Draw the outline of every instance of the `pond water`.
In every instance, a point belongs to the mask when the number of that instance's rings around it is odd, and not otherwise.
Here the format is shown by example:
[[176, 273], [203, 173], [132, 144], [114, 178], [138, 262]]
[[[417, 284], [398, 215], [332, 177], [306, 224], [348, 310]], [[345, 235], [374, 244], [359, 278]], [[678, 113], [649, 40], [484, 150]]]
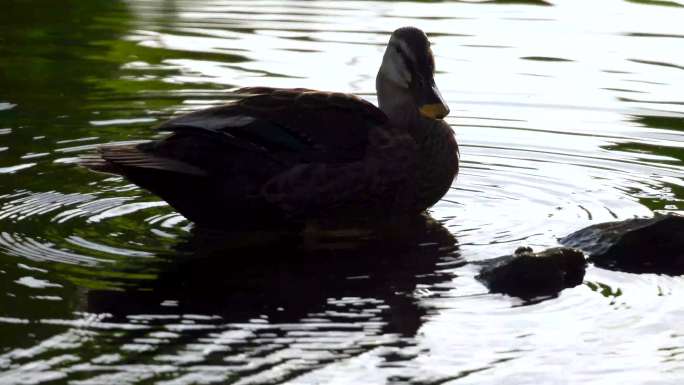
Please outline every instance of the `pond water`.
[[[593, 223], [684, 211], [684, 3], [667, 0], [428, 2], [348, 1], [110, 0], [5, 2], [0, 9], [0, 384], [202, 384], [225, 383], [250, 384], [448, 384], [488, 383], [679, 384], [684, 377], [684, 280], [680, 277], [629, 274], [589, 267], [584, 283], [554, 298], [529, 302], [488, 292], [474, 277], [478, 269], [467, 262], [495, 258], [526, 244], [538, 249], [557, 245], [557, 238]], [[448, 118], [462, 149], [462, 170], [452, 189], [430, 212], [431, 218], [403, 227], [394, 241], [367, 239], [363, 234], [299, 244], [285, 240], [267, 242], [269, 234], [215, 234], [199, 231], [159, 199], [120, 178], [90, 172], [72, 164], [77, 156], [105, 142], [146, 140], [157, 135], [149, 128], [174, 114], [228, 101], [226, 89], [243, 86], [303, 87], [354, 92], [375, 103], [374, 78], [390, 31], [411, 24], [429, 33], [437, 63], [437, 82], [452, 111]]]

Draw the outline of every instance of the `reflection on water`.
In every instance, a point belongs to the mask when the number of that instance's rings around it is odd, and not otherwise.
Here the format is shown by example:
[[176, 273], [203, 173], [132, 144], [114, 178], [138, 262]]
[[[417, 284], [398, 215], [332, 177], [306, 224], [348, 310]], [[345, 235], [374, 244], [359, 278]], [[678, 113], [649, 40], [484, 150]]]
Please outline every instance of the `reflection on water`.
[[[10, 368], [6, 378], [31, 373], [35, 376], [48, 376], [61, 372], [92, 375], [93, 383], [140, 380], [161, 377], [170, 372], [182, 379], [186, 377], [215, 381], [225, 381], [235, 376], [272, 381], [283, 380], [339, 360], [353, 358], [381, 348], [387, 350], [381, 357], [389, 362], [411, 359], [413, 355], [403, 357], [398, 351], [415, 349], [414, 338], [430, 308], [418, 304], [417, 298], [439, 296], [439, 290], [426, 288], [450, 280], [453, 276], [447, 269], [461, 265], [454, 238], [444, 227], [430, 219], [419, 217], [408, 223], [395, 225], [382, 237], [371, 236], [364, 240], [339, 234], [307, 239], [281, 239], [263, 243], [264, 234], [244, 234], [257, 238], [260, 242], [238, 247], [231, 234], [194, 230], [176, 245], [173, 254], [159, 256], [166, 262], [158, 269], [156, 279], [122, 290], [89, 290], [79, 295], [76, 320], [42, 319], [44, 324], [68, 326], [67, 331], [52, 338], [48, 345], [30, 355], [27, 350], [14, 350], [2, 357]], [[53, 353], [53, 347], [74, 358], [64, 361], [47, 361], [42, 367], [35, 367], [36, 358]], [[137, 372], [135, 366], [145, 366], [148, 370]], [[35, 286], [40, 280], [34, 278], [29, 281]], [[14, 281], [26, 285], [29, 280]]]
[[[323, 306], [330, 297], [371, 298], [388, 303], [396, 302], [394, 297], [403, 297], [408, 302], [419, 281], [426, 283], [449, 279], [450, 273], [438, 273], [437, 264], [454, 267], [462, 264], [457, 252], [456, 240], [444, 227], [430, 218], [417, 217], [405, 223], [395, 224], [380, 234], [366, 232], [360, 240], [357, 231], [322, 233], [302, 237], [297, 235], [271, 237], [267, 232], [235, 234], [211, 230], [195, 229], [174, 246], [173, 253], [159, 256], [166, 261], [156, 279], [145, 284], [143, 293], [137, 288], [130, 291], [92, 291], [88, 293], [87, 312], [109, 313], [117, 317], [124, 317], [144, 311], [167, 313], [166, 302], [173, 302], [171, 313], [215, 314], [224, 319], [248, 320], [259, 315], [291, 321], [304, 317], [313, 310]], [[397, 313], [397, 317], [408, 317], [405, 326], [420, 324], [418, 307]], [[402, 334], [413, 335], [416, 330], [408, 328]]]
[[[563, 292], [558, 298], [527, 305], [513, 298], [490, 294], [473, 278], [477, 268], [464, 262], [495, 258], [525, 243], [537, 249], [556, 245], [557, 239], [591, 223], [683, 210], [684, 193], [683, 29], [684, 5], [679, 1], [508, 1], [474, 2], [135, 0], [126, 1], [40, 1], [3, 3], [0, 15], [0, 255], [0, 383], [122, 384], [290, 383], [678, 383], [683, 375], [682, 278], [610, 272], [590, 266], [585, 284]], [[72, 165], [76, 157], [101, 143], [145, 140], [156, 135], [149, 127], [177, 113], [229, 101], [228, 87], [264, 85], [351, 91], [375, 102], [374, 79], [389, 32], [402, 25], [417, 25], [430, 34], [437, 62], [437, 82], [453, 112], [449, 118], [461, 146], [463, 166], [457, 183], [431, 211], [432, 219], [398, 224], [380, 234], [357, 229], [333, 233], [309, 232], [304, 239], [278, 234], [217, 234], [197, 229], [159, 199], [120, 178], [88, 172]]]

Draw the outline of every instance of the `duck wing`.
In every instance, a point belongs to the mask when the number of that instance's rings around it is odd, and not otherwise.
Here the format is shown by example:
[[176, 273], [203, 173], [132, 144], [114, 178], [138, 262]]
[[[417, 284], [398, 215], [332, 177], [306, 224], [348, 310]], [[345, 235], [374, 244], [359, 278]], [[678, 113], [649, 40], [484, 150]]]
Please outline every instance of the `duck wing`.
[[[355, 216], [394, 207], [409, 206], [413, 198], [411, 189], [402, 190], [415, 176], [416, 144], [407, 132], [402, 132], [390, 126], [384, 113], [370, 103], [354, 95], [302, 89], [282, 89], [258, 87], [241, 89], [235, 92], [243, 97], [232, 103], [195, 112], [175, 118], [159, 126], [160, 130], [172, 131], [176, 135], [185, 135], [198, 136], [212, 137], [215, 142], [224, 142], [223, 149], [230, 148], [255, 162], [254, 157], [260, 157], [262, 163], [249, 171], [254, 174], [262, 173], [260, 194], [270, 203], [293, 215], [310, 216], [321, 215], [327, 211], [343, 211]], [[221, 170], [230, 169], [232, 175], [239, 174], [234, 159], [227, 162], [219, 162]], [[202, 164], [196, 158], [187, 161], [203, 169], [211, 169], [213, 165]], [[192, 151], [193, 157], [206, 152]], [[244, 161], [238, 167], [249, 167]], [[163, 154], [167, 152], [162, 148], [157, 152]], [[173, 153], [181, 153], [176, 148]]]
[[[242, 97], [231, 103], [194, 112], [172, 119], [157, 127], [162, 131], [170, 131], [182, 137], [208, 136], [221, 143], [226, 148], [256, 152], [290, 165], [303, 162], [330, 163], [346, 163], [361, 159], [365, 154], [371, 130], [386, 123], [387, 117], [374, 105], [356, 96], [349, 94], [325, 92], [306, 89], [284, 89], [257, 87], [240, 89], [235, 92]], [[159, 154], [173, 157], [179, 155], [176, 147], [171, 154], [161, 146], [157, 149]], [[192, 164], [198, 160], [187, 159]]]

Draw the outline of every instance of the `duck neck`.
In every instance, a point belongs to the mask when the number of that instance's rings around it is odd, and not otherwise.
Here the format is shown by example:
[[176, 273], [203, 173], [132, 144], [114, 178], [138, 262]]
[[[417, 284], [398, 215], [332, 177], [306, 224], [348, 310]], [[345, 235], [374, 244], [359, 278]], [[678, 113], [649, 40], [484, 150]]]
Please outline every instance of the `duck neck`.
[[383, 80], [380, 74], [376, 81], [379, 108], [387, 115], [392, 126], [408, 132], [414, 139], [418, 146], [417, 161], [417, 175], [415, 183], [417, 195], [417, 207], [422, 210], [437, 202], [448, 190], [455, 176], [458, 172], [459, 157], [458, 146], [450, 126], [443, 120], [428, 119], [421, 116], [413, 99], [407, 90], [396, 86], [392, 83]]
[[391, 82], [385, 80], [381, 72], [376, 79], [376, 87], [377, 91], [379, 108], [383, 111], [388, 118], [392, 126], [408, 131], [415, 140], [420, 144], [425, 140], [425, 136], [430, 120], [423, 118], [419, 113], [412, 96], [407, 89], [398, 86]]

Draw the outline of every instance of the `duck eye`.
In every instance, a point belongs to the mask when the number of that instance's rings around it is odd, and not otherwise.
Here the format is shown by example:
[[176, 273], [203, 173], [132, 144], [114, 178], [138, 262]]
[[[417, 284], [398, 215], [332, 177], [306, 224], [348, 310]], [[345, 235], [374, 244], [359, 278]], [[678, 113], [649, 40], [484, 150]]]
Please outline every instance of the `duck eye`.
[[403, 51], [403, 49], [398, 46], [397, 47], [395, 44], [394, 49], [396, 52], [403, 60], [407, 65], [411, 65], [411, 61], [405, 51]]

